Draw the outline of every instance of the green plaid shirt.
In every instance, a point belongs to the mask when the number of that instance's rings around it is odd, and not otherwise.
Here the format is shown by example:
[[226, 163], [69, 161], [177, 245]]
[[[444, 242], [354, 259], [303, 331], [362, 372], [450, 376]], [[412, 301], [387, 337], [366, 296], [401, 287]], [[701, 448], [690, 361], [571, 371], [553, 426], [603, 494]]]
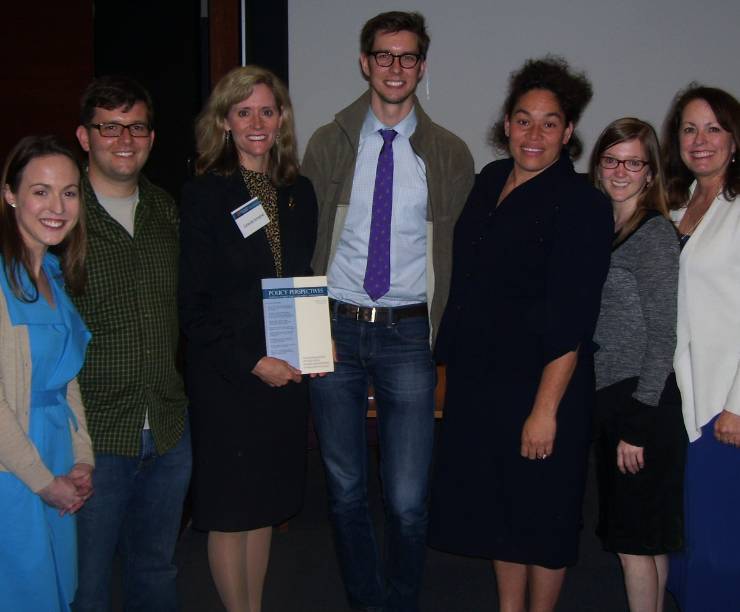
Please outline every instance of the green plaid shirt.
[[136, 457], [140, 453], [141, 432], [147, 412], [158, 454], [165, 453], [179, 441], [184, 428], [187, 402], [181, 377], [175, 366], [178, 337], [177, 301], [178, 222], [175, 204], [169, 195], [142, 176], [139, 182], [139, 201], [136, 208], [133, 237], [102, 208], [86, 176], [83, 180], [88, 238], [87, 281], [84, 294], [73, 299], [92, 334], [84, 365], [78, 377], [84, 402], [88, 426], [95, 452]]

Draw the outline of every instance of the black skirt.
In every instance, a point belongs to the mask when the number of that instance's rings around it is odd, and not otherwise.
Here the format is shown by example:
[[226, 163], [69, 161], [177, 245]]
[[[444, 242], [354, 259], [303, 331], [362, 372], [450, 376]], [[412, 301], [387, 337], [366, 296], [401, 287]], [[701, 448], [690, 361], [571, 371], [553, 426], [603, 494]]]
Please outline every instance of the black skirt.
[[645, 419], [644, 467], [636, 474], [622, 474], [617, 467], [617, 446], [620, 440], [620, 421], [632, 407], [631, 398], [637, 384], [637, 378], [632, 378], [616, 383], [597, 392], [595, 451], [599, 492], [599, 519], [596, 533], [601, 539], [605, 550], [636, 555], [658, 555], [681, 550], [683, 546], [683, 477], [687, 439], [682, 416], [680, 397], [674, 375], [670, 374], [658, 405], [654, 409], [654, 418]]
[[280, 524], [299, 512], [302, 505], [305, 481], [308, 407], [308, 386], [306, 380], [271, 389], [250, 372], [239, 384], [227, 382], [208, 364], [202, 361], [193, 366], [189, 373], [193, 451], [193, 471], [191, 487], [193, 524], [196, 529], [206, 531], [239, 532]]

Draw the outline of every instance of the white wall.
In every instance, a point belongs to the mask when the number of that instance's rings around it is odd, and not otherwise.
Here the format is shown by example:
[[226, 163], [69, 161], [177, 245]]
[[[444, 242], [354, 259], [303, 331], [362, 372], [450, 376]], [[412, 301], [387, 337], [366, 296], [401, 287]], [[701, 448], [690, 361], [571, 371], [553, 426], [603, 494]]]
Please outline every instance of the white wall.
[[426, 75], [417, 92], [422, 104], [432, 119], [461, 136], [472, 150], [478, 170], [495, 156], [485, 142], [488, 128], [497, 116], [506, 93], [508, 75], [528, 58], [554, 53], [562, 55], [576, 68], [586, 71], [593, 83], [594, 97], [578, 126], [587, 154], [602, 128], [613, 119], [631, 114], [651, 122], [659, 129], [675, 92], [694, 80], [723, 88], [740, 98], [740, 1], [731, 0], [510, 0], [503, 2], [487, 0], [417, 0], [404, 4], [379, 0], [289, 0], [290, 82], [301, 153], [311, 133], [367, 88], [358, 66], [360, 29], [367, 19], [385, 10], [418, 10], [425, 15], [431, 39]]

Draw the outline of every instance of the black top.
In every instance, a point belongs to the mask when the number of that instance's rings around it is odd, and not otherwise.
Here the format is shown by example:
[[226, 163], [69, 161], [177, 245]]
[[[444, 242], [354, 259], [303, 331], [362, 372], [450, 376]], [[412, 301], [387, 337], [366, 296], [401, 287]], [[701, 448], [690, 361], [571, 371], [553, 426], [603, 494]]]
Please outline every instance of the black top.
[[[456, 227], [451, 292], [437, 341], [437, 357], [444, 363], [452, 353], [479, 353], [488, 370], [489, 347], [481, 340], [479, 314], [484, 315], [496, 346], [510, 348], [518, 353], [522, 331], [538, 338], [536, 355], [526, 355], [527, 360], [536, 357], [539, 368], [581, 345], [582, 350], [592, 350], [591, 339], [599, 310], [600, 292], [609, 263], [609, 248], [613, 234], [613, 220], [610, 202], [580, 175], [576, 174], [569, 158], [564, 153], [557, 162], [513, 191], [496, 207], [497, 199], [514, 164], [511, 159], [494, 162], [483, 168], [470, 195], [463, 214]], [[473, 344], [461, 346], [468, 339], [474, 339]]]

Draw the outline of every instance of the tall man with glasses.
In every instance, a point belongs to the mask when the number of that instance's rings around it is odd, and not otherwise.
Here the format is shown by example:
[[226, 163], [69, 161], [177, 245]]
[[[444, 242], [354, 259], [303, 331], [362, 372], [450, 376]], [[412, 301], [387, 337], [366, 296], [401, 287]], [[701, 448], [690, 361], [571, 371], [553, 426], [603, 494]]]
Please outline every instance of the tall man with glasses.
[[83, 179], [88, 240], [86, 289], [75, 302], [93, 336], [79, 380], [96, 459], [93, 481], [95, 493], [78, 517], [79, 585], [74, 608], [78, 612], [102, 612], [110, 609], [110, 584], [114, 553], [122, 553], [125, 610], [164, 612], [177, 610], [174, 553], [191, 467], [190, 437], [186, 412], [187, 401], [181, 377], [175, 367], [178, 333], [176, 290], [178, 247], [177, 210], [171, 197], [140, 174], [154, 143], [152, 103], [148, 92], [136, 82], [124, 77], [103, 77], [90, 83], [82, 98], [80, 123], [76, 135], [89, 160]]
[[[337, 360], [335, 372], [310, 381], [313, 413], [326, 471], [336, 548], [350, 605], [359, 610], [416, 611], [425, 557], [428, 480], [433, 445], [435, 369], [429, 345], [447, 300], [450, 279], [453, 228], [474, 180], [473, 160], [464, 142], [429, 119], [413, 94], [425, 71], [429, 39], [422, 14], [388, 11], [369, 20], [362, 29], [360, 64], [370, 89], [311, 137], [301, 169], [314, 183], [320, 211], [317, 245], [313, 261], [315, 273], [328, 275], [333, 335]], [[366, 416], [368, 387], [372, 383], [377, 404], [381, 475], [386, 512], [384, 556], [379, 552], [368, 507], [367, 488]]]

